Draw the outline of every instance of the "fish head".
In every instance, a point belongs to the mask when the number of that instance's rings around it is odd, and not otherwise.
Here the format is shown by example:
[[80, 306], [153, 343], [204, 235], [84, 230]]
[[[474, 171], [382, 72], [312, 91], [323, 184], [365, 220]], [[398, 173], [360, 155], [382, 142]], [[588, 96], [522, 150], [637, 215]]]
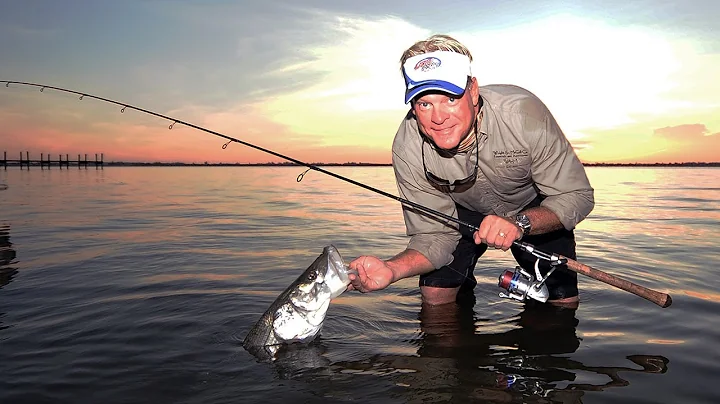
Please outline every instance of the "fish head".
[[320, 258], [309, 268], [305, 272], [300, 278], [294, 292], [291, 297], [293, 304], [297, 307], [307, 311], [315, 311], [324, 307], [324, 302], [338, 296], [346, 290], [347, 286], [350, 282], [348, 268], [338, 250], [334, 246], [330, 245], [325, 248]]

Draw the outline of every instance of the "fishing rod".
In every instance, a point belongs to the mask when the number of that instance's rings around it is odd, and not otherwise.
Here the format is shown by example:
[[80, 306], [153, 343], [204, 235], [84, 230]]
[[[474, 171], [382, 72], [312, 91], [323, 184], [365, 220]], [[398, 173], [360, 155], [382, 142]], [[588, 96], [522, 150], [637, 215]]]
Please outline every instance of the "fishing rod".
[[[127, 108], [167, 120], [172, 122], [167, 129], [171, 130], [178, 123], [228, 140], [221, 148], [226, 149], [229, 144], [235, 142], [308, 168], [308, 170], [314, 170], [392, 199], [436, 218], [440, 218], [468, 228], [474, 231], [478, 231], [480, 227], [398, 196], [389, 193], [324, 169], [316, 165], [304, 162], [291, 157], [209, 129], [175, 118], [129, 104], [91, 94], [54, 86], [28, 82], [0, 80], [8, 89], [13, 84], [31, 87], [40, 88], [40, 92], [49, 89], [76, 95], [82, 100], [87, 97], [123, 107], [119, 111], [123, 114]], [[669, 295], [638, 285], [626, 280], [593, 268], [561, 255], [542, 251], [531, 244], [517, 240], [512, 244], [536, 257], [536, 258], [546, 260], [555, 265], [565, 264], [567, 268], [631, 293], [648, 300], [664, 308], [669, 307], [673, 302]], [[302, 179], [304, 173], [297, 177], [297, 182]], [[502, 284], [502, 274], [500, 280]]]

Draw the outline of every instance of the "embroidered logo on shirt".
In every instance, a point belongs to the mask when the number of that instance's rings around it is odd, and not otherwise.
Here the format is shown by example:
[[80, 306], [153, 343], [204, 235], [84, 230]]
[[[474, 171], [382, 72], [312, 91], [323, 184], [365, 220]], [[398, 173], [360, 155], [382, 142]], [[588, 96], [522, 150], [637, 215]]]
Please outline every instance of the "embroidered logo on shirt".
[[529, 154], [528, 150], [518, 149], [512, 150], [493, 150], [493, 158], [508, 158], [515, 157], [515, 158], [528, 156]]
[[523, 164], [524, 158], [529, 156], [529, 152], [527, 150], [519, 149], [515, 149], [511, 150], [493, 150], [493, 156], [496, 160], [496, 165], [503, 167], [514, 167], [519, 166]]

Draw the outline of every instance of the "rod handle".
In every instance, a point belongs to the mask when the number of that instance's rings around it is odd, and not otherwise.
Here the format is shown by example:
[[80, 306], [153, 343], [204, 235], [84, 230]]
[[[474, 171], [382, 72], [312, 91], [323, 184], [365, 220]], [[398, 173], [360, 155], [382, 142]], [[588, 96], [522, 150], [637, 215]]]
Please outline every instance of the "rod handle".
[[564, 256], [563, 258], [567, 259], [567, 267], [574, 271], [634, 294], [654, 303], [663, 308], [669, 307], [672, 303], [671, 295], [650, 289], [621, 278], [583, 264]]

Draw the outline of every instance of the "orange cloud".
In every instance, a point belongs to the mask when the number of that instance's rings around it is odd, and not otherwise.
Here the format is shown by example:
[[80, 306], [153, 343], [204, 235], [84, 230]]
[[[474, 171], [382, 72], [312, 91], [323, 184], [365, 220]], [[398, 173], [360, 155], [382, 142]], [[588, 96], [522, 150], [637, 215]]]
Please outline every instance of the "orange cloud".
[[[572, 142], [582, 161], [593, 163], [670, 163], [693, 162], [720, 162], [720, 134], [709, 128], [718, 126], [714, 112], [691, 117], [682, 118], [664, 117], [655, 120], [645, 119], [632, 124], [605, 129], [585, 130], [586, 137]], [[667, 124], [679, 120], [690, 121], [695, 123]], [[709, 123], [696, 123], [705, 121]]]
[[719, 133], [710, 133], [705, 124], [684, 124], [680, 125], [660, 128], [653, 131], [653, 138], [658, 140], [667, 142], [668, 146], [667, 148], [654, 157], [660, 160], [685, 161], [714, 162], [720, 161], [720, 138]]
[[708, 128], [703, 124], [684, 124], [682, 125], [655, 129], [654, 134], [668, 139], [679, 140], [687, 140], [694, 137], [696, 141], [698, 136], [711, 136], [719, 134], [719, 133], [710, 134]]

